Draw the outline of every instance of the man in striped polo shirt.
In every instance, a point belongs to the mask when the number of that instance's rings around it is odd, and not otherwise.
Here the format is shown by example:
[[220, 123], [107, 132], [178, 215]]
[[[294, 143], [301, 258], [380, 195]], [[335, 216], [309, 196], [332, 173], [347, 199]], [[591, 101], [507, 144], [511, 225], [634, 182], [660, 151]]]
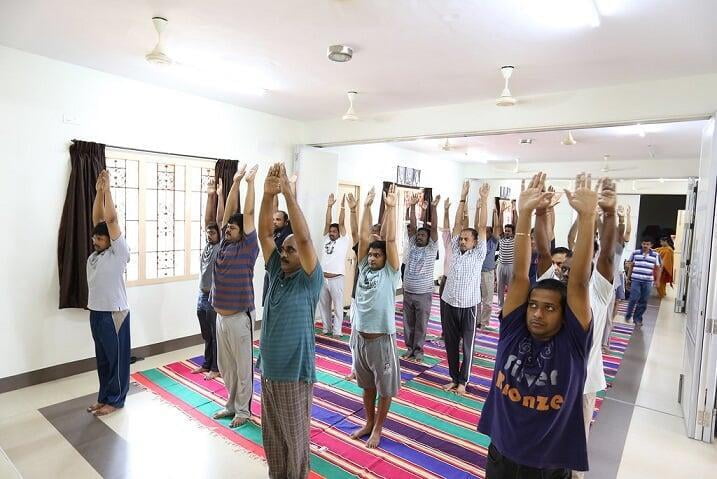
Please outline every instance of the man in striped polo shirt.
[[659, 281], [661, 266], [659, 254], [652, 250], [652, 240], [648, 237], [643, 237], [640, 249], [634, 251], [628, 261], [627, 270], [627, 277], [631, 282], [630, 293], [630, 297], [625, 317], [626, 322], [633, 318], [634, 313], [635, 326], [641, 326], [643, 321], [643, 315], [646, 309], [647, 303], [653, 284], [654, 277]]
[[[308, 476], [310, 464], [310, 427], [313, 384], [316, 380], [315, 361], [314, 315], [323, 283], [323, 275], [304, 216], [291, 190], [283, 164], [275, 164], [270, 169], [265, 182], [259, 218], [259, 240], [269, 276], [269, 287], [265, 303], [258, 364], [262, 377], [262, 438], [268, 465], [270, 478], [304, 478]], [[292, 222], [293, 234], [287, 237], [281, 246], [277, 247], [272, 234], [272, 201], [280, 193], [284, 195]]]
[[218, 313], [216, 327], [218, 366], [229, 396], [225, 408], [214, 415], [215, 419], [231, 417], [230, 427], [237, 427], [244, 424], [250, 416], [250, 406], [253, 389], [252, 384], [253, 367], [252, 362], [252, 318], [255, 307], [253, 281], [254, 267], [258, 254], [258, 243], [254, 223], [254, 179], [259, 166], [254, 166], [246, 175], [247, 190], [243, 215], [237, 212], [240, 182], [245, 175], [246, 166], [242, 166], [233, 178], [233, 183], [229, 192], [222, 222], [223, 236], [220, 249], [215, 259], [211, 297], [212, 308]]
[[514, 237], [514, 224], [510, 224], [503, 226], [503, 218], [507, 206], [501, 204], [498, 223], [494, 225], [494, 229], [499, 238], [498, 243], [499, 258], [496, 273], [497, 278], [498, 300], [501, 309], [504, 304], [505, 290], [511, 281], [513, 273], [514, 251], [515, 238]]
[[430, 229], [425, 227], [416, 228], [417, 224], [415, 207], [419, 197], [415, 194], [409, 204], [409, 216], [410, 220], [408, 252], [406, 258], [406, 265], [403, 281], [403, 319], [404, 339], [407, 351], [402, 357], [422, 363], [423, 357], [423, 346], [425, 341], [427, 324], [430, 316], [434, 286], [434, 270], [438, 248], [438, 235], [436, 206], [440, 200], [440, 194], [431, 203], [432, 220]]
[[[476, 329], [477, 307], [481, 300], [481, 269], [486, 253], [486, 242], [487, 198], [490, 186], [485, 182], [480, 189], [480, 211], [478, 229], [461, 228], [470, 184], [465, 180], [456, 216], [451, 244], [453, 259], [441, 299], [441, 319], [444, 335], [451, 382], [444, 386], [444, 390], [453, 391], [460, 395], [464, 395], [470, 378]], [[460, 363], [461, 340], [462, 344], [463, 361]]]

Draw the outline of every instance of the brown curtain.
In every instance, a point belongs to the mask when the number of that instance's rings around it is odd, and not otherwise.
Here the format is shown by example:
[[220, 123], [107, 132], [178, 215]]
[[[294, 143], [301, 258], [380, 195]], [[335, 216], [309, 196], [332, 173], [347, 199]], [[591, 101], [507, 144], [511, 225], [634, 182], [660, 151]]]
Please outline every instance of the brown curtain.
[[60, 289], [59, 308], [87, 308], [88, 290], [86, 272], [86, 261], [92, 251], [91, 232], [93, 228], [92, 221], [92, 206], [96, 192], [95, 187], [98, 174], [106, 168], [105, 155], [105, 145], [96, 143], [73, 140], [70, 150], [71, 170], [59, 231], [58, 248], [58, 262]]
[[[226, 206], [226, 201], [228, 194], [233, 182], [233, 178], [237, 171], [238, 167], [238, 161], [234, 160], [229, 160], [219, 159], [215, 165], [215, 181], [222, 180], [223, 188], [224, 203]], [[241, 212], [241, 196], [238, 203], [238, 211]]]

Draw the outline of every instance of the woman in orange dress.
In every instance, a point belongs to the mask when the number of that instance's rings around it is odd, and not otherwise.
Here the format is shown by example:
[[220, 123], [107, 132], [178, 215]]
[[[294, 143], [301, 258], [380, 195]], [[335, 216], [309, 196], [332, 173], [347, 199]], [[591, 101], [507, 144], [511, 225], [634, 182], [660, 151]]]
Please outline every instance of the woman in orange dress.
[[670, 237], [665, 236], [665, 237], [660, 238], [660, 247], [656, 248], [656, 250], [660, 256], [662, 269], [661, 270], [661, 275], [657, 289], [658, 294], [660, 298], [664, 298], [666, 295], [666, 285], [669, 283], [672, 287], [673, 279], [673, 270], [674, 250], [673, 243]]

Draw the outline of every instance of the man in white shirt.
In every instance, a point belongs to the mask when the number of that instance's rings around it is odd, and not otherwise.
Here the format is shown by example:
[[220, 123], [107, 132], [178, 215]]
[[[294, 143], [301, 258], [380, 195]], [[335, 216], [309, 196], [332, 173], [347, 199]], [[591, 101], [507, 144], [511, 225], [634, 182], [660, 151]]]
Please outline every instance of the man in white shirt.
[[[481, 269], [486, 253], [487, 198], [490, 186], [485, 182], [479, 190], [481, 210], [478, 229], [461, 228], [470, 184], [465, 180], [456, 216], [451, 245], [453, 256], [445, 286], [441, 298], [441, 321], [444, 334], [447, 357], [451, 382], [444, 386], [445, 390], [455, 392], [460, 395], [464, 395], [470, 378], [476, 330], [477, 308], [481, 300], [480, 284], [481, 280]], [[462, 363], [460, 363], [460, 353], [462, 341]]]
[[[322, 240], [321, 261], [320, 261], [324, 276], [324, 284], [320, 297], [320, 310], [323, 323], [323, 333], [327, 335], [332, 334], [339, 337], [342, 333], [344, 294], [344, 279], [346, 263], [346, 257], [348, 250], [351, 246], [351, 241], [346, 234], [345, 219], [345, 195], [342, 201], [338, 223], [332, 223], [332, 207], [337, 202], [333, 193], [328, 196], [323, 242]], [[332, 305], [335, 315], [332, 322]]]
[[[614, 273], [615, 249], [617, 238], [615, 182], [604, 177], [600, 183], [600, 193], [598, 203], [603, 216], [599, 231], [600, 243], [599, 254], [591, 275], [589, 287], [590, 305], [593, 317], [592, 334], [592, 342], [588, 358], [586, 379], [583, 394], [583, 413], [585, 421], [586, 438], [588, 436], [593, 415], [597, 392], [607, 388], [603, 366], [602, 347], [602, 339], [614, 291], [613, 285]], [[536, 225], [535, 230], [539, 259], [538, 269], [539, 281], [553, 278], [567, 282], [572, 261], [572, 255], [568, 254], [559, 269], [552, 264], [547, 217], [549, 213], [547, 210], [536, 210]], [[573, 478], [582, 478], [585, 472], [573, 471]], [[550, 209], [556, 204], [552, 203]]]
[[109, 173], [105, 169], [98, 177], [92, 213], [93, 226], [92, 239], [94, 251], [87, 260], [88, 302], [87, 307], [90, 311], [90, 325], [95, 346], [98, 376], [100, 385], [97, 403], [88, 407], [87, 411], [97, 416], [105, 415], [123, 407], [129, 386], [130, 364], [130, 319], [124, 277], [125, 270], [130, 257], [129, 249], [119, 225], [117, 215], [111, 194]]

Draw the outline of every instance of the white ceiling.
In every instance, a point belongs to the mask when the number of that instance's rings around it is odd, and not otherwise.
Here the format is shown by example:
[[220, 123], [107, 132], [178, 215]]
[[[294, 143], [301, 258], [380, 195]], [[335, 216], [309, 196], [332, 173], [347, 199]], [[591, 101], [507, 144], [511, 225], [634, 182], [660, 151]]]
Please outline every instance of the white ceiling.
[[[358, 89], [357, 112], [367, 114], [409, 108], [495, 98], [503, 87], [498, 67], [505, 64], [517, 65], [510, 89], [517, 98], [543, 93], [705, 73], [717, 71], [717, 0], [593, 0], [597, 3], [623, 5], [614, 14], [602, 16], [600, 27], [555, 28], [521, 9], [536, 0], [505, 0], [490, 2], [475, 0], [296, 0], [288, 1], [210, 0], [3, 0], [0, 4], [0, 44], [100, 70], [288, 117], [305, 120], [340, 117], [347, 107], [346, 90]], [[200, 62], [209, 71], [239, 71], [242, 78], [257, 77], [272, 91], [262, 97], [245, 96], [234, 91], [226, 73], [213, 74], [211, 81], [192, 79], [178, 73], [153, 67], [144, 61], [144, 55], [153, 48], [156, 38], [150, 19], [154, 14], [168, 17], [167, 53], [187, 64]], [[356, 48], [355, 58], [348, 64], [334, 64], [325, 59], [326, 46], [343, 42]], [[563, 0], [541, 0], [544, 4]]]
[[[682, 161], [693, 163], [699, 158], [702, 131], [707, 121], [688, 121], [682, 122], [599, 128], [571, 130], [576, 145], [566, 146], [561, 143], [569, 131], [551, 131], [523, 134], [519, 133], [449, 139], [449, 151], [444, 151], [445, 139], [426, 139], [391, 143], [396, 147], [408, 149], [441, 158], [472, 163], [487, 163], [505, 169], [513, 169], [516, 157], [521, 165], [552, 163], [571, 163], [604, 162], [603, 155], [609, 155], [608, 168], [619, 168], [622, 163], [637, 161], [643, 162], [648, 170], [651, 161], [669, 160], [677, 166]], [[533, 144], [520, 144], [521, 139], [533, 139]], [[679, 168], [675, 168], [675, 174], [679, 176]]]

